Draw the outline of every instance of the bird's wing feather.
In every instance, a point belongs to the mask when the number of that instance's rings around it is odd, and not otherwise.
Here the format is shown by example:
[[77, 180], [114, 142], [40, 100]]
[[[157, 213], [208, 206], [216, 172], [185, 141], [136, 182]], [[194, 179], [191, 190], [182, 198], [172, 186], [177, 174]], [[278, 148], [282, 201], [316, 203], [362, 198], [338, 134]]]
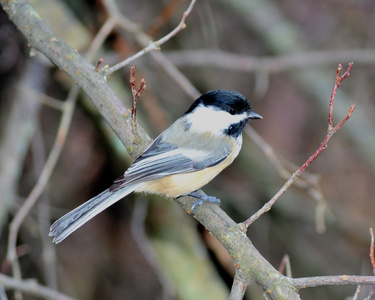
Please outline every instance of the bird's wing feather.
[[187, 147], [182, 148], [162, 141], [162, 138], [159, 136], [140, 157], [135, 160], [134, 162], [124, 174], [124, 175], [117, 179], [110, 188], [111, 192], [130, 184], [152, 180], [176, 174], [193, 172], [217, 165], [226, 159], [230, 153], [230, 149], [221, 149], [215, 152], [209, 152], [202, 149], [194, 149]]

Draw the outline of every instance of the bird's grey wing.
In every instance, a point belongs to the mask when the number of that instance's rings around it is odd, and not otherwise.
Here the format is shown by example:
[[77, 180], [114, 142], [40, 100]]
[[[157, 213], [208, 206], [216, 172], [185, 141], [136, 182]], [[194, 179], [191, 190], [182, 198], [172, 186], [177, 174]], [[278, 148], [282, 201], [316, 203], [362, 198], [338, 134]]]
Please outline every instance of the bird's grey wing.
[[230, 149], [226, 149], [222, 148], [217, 151], [209, 152], [202, 149], [182, 148], [178, 148], [177, 146], [164, 142], [159, 136], [140, 157], [136, 159], [123, 176], [114, 181], [114, 183], [110, 188], [111, 191], [115, 191], [126, 185], [141, 182], [152, 180], [176, 174], [193, 172], [217, 165], [226, 159], [230, 153]]

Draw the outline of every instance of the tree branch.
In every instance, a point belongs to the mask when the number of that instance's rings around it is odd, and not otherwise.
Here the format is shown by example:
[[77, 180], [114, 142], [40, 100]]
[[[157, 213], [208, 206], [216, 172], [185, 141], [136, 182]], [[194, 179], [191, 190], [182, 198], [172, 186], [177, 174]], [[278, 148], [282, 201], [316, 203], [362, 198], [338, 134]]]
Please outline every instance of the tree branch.
[[313, 287], [323, 286], [342, 285], [357, 285], [361, 284], [370, 285], [375, 285], [375, 276], [367, 276], [345, 275], [341, 275], [339, 276], [319, 276], [315, 277], [297, 278], [291, 279], [294, 286], [298, 289]]
[[44, 190], [50, 177], [62, 150], [62, 146], [64, 145], [73, 115], [75, 105], [77, 97], [79, 91], [78, 86], [72, 89], [64, 106], [64, 112], [59, 127], [54, 144], [36, 184], [29, 195], [12, 220], [9, 227], [8, 245], [6, 258], [10, 263], [12, 267], [14, 277], [17, 279], [21, 279], [21, 269], [18, 260], [16, 249], [18, 232], [25, 218], [37, 201]]
[[38, 284], [36, 280], [20, 280], [12, 278], [2, 274], [0, 274], [0, 284], [7, 290], [18, 290], [24, 293], [37, 297], [48, 299], [71, 300], [75, 300], [72, 298], [54, 290]]
[[[325, 219], [325, 215], [329, 209], [319, 183], [320, 176], [316, 174], [312, 174], [305, 171], [301, 177], [293, 185], [305, 191], [316, 201], [315, 216], [315, 223], [317, 232], [322, 233], [326, 230]], [[261, 149], [268, 160], [274, 167], [282, 179], [287, 180], [289, 179], [293, 171], [299, 167], [289, 161], [274, 151], [274, 149], [250, 126], [245, 126], [245, 132], [257, 146]]]
[[42, 53], [48, 58], [60, 69], [66, 72], [74, 81], [85, 92], [109, 125], [128, 150], [129, 154], [135, 159], [150, 142], [150, 138], [139, 125], [138, 130], [142, 142], [138, 144], [134, 142], [134, 138], [131, 131], [131, 118], [128, 118], [128, 113], [126, 108], [115, 94], [108, 84], [105, 78], [99, 73], [95, 71], [95, 67], [86, 60], [63, 40], [58, 37], [45, 23], [39, 15], [26, 0], [20, 0], [16, 1], [1, 1], [0, 4], [13, 22], [28, 40], [30, 47], [34, 48]]
[[[133, 157], [135, 157], [143, 150], [150, 140], [147, 134], [141, 129], [140, 136], [143, 142], [139, 144], [135, 143], [131, 131], [131, 122], [126, 109], [110, 88], [100, 72], [95, 72], [95, 67], [89, 63], [67, 44], [56, 36], [46, 25], [39, 16], [25, 0], [11, 1], [3, 0], [1, 5], [19, 29], [27, 38], [31, 46], [44, 54], [61, 69], [65, 71], [85, 92], [93, 102], [100, 113], [104, 116], [114, 132], [118, 135]], [[195, 212], [194, 217], [222, 243], [232, 257], [236, 270], [236, 278], [234, 284], [242, 290], [253, 281], [258, 282], [272, 299], [300, 299], [296, 288], [302, 288], [308, 285], [303, 279], [292, 279], [282, 275], [258, 252], [246, 235], [246, 230], [249, 224], [237, 224], [222, 210], [218, 207], [213, 205], [205, 205]], [[190, 209], [192, 204], [196, 199], [188, 197], [184, 197], [177, 200], [186, 211]], [[348, 120], [354, 108], [353, 106], [348, 114], [332, 131], [331, 136]], [[313, 155], [301, 168], [301, 172], [317, 157]], [[341, 279], [340, 283], [344, 281], [348, 282], [352, 279], [345, 276], [334, 276]], [[328, 277], [315, 277], [324, 282], [329, 282]], [[110, 22], [103, 31], [113, 27]], [[352, 276], [356, 278], [367, 280], [367, 277]], [[322, 152], [325, 148], [323, 143], [320, 148]], [[184, 25], [184, 16], [180, 23]], [[293, 175], [299, 176], [298, 172]]]
[[[211, 233], [215, 236], [226, 249], [232, 258], [236, 271], [237, 280], [242, 281], [241, 285], [247, 285], [254, 281], [258, 283], [270, 295], [272, 299], [300, 299], [297, 291], [288, 277], [282, 275], [262, 256], [254, 246], [246, 235], [246, 228], [242, 223], [237, 224], [219, 207], [215, 205], [202, 205], [198, 210], [194, 211], [193, 217], [199, 222]], [[182, 197], [175, 200], [184, 208], [185, 212], [189, 210], [196, 199], [191, 197]]]
[[244, 296], [248, 285], [250, 284], [247, 282], [242, 281], [239, 277], [235, 276], [234, 279], [232, 286], [230, 295], [229, 300], [238, 300], [243, 299]]
[[336, 74], [335, 83], [331, 95], [329, 107], [328, 126], [327, 132], [325, 137], [323, 141], [319, 147], [307, 160], [289, 179], [283, 186], [275, 195], [272, 199], [267, 202], [263, 207], [245, 221], [244, 224], [247, 228], [256, 220], [262, 215], [266, 212], [269, 211], [276, 202], [286, 191], [300, 176], [307, 167], [324, 151], [327, 147], [328, 142], [335, 132], [340, 129], [343, 124], [350, 118], [355, 108], [355, 104], [351, 106], [347, 115], [333, 128], [332, 122], [333, 118], [333, 107], [335, 95], [343, 80], [349, 76], [349, 73], [352, 67], [353, 63], [350, 63], [346, 72], [341, 76], [342, 68], [341, 64], [338, 65]]
[[[144, 32], [140, 30], [138, 24], [132, 22], [127, 18], [120, 14], [120, 10], [115, 1], [113, 0], [103, 0], [103, 3], [109, 15], [111, 20], [116, 20], [116, 24], [122, 28], [126, 31], [131, 33], [137, 41], [140, 46], [144, 47], [144, 49], [124, 61], [125, 65], [130, 63], [142, 55], [148, 52], [143, 50], [150, 46], [150, 42], [153, 38]], [[167, 59], [162, 52], [158, 51], [150, 51], [149, 54], [165, 71], [190, 97], [195, 98], [199, 97], [200, 93], [191, 83], [186, 77], [186, 76], [179, 71], [176, 66]], [[192, 1], [189, 7], [191, 8], [195, 1]], [[186, 14], [182, 17], [186, 20], [187, 16]], [[187, 11], [190, 15], [190, 10], [188, 7]], [[159, 47], [161, 44], [159, 40]], [[180, 25], [176, 27], [179, 28]]]
[[149, 45], [132, 56], [110, 68], [104, 71], [107, 78], [114, 72], [123, 67], [129, 64], [134, 60], [143, 55], [151, 51], [160, 50], [160, 46], [169, 40], [179, 32], [184, 29], [186, 28], [186, 20], [193, 8], [196, 1], [197, 0], [192, 0], [189, 6], [185, 12], [184, 12], [181, 20], [177, 27], [168, 34], [158, 40], [153, 42], [149, 41]]
[[330, 64], [335, 64], [339, 61], [350, 61], [354, 60], [357, 64], [375, 64], [375, 53], [374, 49], [359, 49], [345, 50], [323, 51], [316, 51], [287, 54], [283, 54], [276, 56], [251, 56], [209, 49], [211, 50], [194, 50], [166, 51], [164, 55], [179, 67], [198, 68], [210, 67], [218, 69], [240, 72], [254, 72], [277, 73], [317, 66], [326, 66]]

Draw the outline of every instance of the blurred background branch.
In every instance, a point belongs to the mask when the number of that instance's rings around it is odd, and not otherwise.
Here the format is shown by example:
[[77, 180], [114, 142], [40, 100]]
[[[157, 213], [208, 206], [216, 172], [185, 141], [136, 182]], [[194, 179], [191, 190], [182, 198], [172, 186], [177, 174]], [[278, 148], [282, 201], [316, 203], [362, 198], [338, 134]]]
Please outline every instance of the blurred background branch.
[[169, 51], [164, 54], [176, 65], [180, 67], [197, 68], [205, 67], [223, 69], [228, 71], [245, 72], [254, 72], [277, 73], [320, 66], [336, 65], [338, 61], [354, 61], [358, 64], [371, 65], [375, 64], [375, 49], [361, 49], [339, 50], [326, 51], [304, 52], [289, 54], [281, 54], [277, 56], [273, 56], [265, 57], [244, 55], [221, 51], [216, 50], [195, 50]]
[[35, 280], [18, 280], [12, 277], [10, 277], [0, 274], [0, 283], [6, 290], [11, 289], [16, 290], [20, 290], [26, 294], [34, 296], [40, 298], [50, 299], [73, 300], [74, 298], [69, 297], [52, 289], [49, 289], [43, 286], [38, 284]]

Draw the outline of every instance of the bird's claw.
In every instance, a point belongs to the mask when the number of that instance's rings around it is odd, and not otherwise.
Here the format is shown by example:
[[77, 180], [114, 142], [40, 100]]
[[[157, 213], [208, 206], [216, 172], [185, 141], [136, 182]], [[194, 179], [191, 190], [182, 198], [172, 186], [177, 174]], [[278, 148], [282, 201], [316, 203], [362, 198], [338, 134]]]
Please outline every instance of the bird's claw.
[[187, 195], [198, 199], [199, 199], [198, 201], [193, 204], [190, 210], [190, 214], [193, 214], [194, 210], [199, 206], [206, 202], [214, 204], [220, 206], [221, 200], [213, 196], [203, 195], [196, 193], [198, 192], [193, 192]]

